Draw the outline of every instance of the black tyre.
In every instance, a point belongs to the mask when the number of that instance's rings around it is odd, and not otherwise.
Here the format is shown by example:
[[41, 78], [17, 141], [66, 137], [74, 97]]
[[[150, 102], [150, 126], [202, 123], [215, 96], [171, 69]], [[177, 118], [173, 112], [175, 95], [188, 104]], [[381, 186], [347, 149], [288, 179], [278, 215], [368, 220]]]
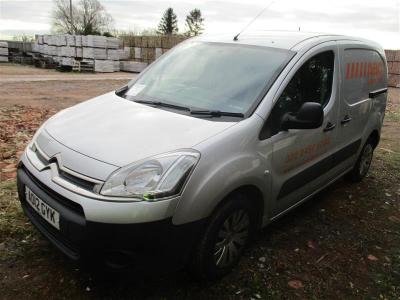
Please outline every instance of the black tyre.
[[372, 140], [373, 139], [368, 139], [360, 153], [359, 157], [354, 167], [353, 168], [346, 176], [347, 179], [353, 182], [360, 182], [367, 174], [371, 164], [373, 155], [374, 148], [374, 144]]
[[194, 252], [191, 267], [193, 273], [201, 279], [212, 280], [227, 274], [237, 263], [255, 228], [255, 209], [249, 205], [249, 201], [241, 194], [235, 194], [228, 199], [212, 216], [208, 225]]

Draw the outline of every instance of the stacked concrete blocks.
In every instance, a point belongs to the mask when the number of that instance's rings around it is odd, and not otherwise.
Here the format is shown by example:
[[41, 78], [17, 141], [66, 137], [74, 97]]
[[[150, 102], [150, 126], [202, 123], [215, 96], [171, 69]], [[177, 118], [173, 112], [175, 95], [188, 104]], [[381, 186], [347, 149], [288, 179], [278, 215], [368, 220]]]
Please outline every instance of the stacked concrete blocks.
[[400, 88], [400, 50], [385, 50], [387, 62], [388, 64], [388, 85], [392, 87], [396, 87]]
[[8, 43], [6, 42], [0, 42], [0, 63], [3, 62], [8, 62], [8, 57], [9, 53], [8, 48]]

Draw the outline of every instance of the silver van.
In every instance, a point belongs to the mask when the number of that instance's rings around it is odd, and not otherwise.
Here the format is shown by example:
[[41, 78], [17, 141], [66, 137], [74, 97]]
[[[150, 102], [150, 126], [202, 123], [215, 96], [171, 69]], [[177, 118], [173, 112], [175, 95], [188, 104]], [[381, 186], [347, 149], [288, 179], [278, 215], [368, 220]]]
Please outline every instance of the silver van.
[[59, 112], [43, 124], [21, 157], [18, 170], [18, 193], [25, 213], [42, 234], [69, 257], [76, 260], [95, 257], [97, 261], [114, 268], [135, 268], [142, 270], [188, 266], [200, 277], [212, 279], [227, 273], [238, 261], [253, 232], [277, 219], [344, 175], [353, 181], [360, 181], [367, 174], [375, 148], [379, 141], [387, 97], [387, 67], [384, 51], [375, 43], [352, 37], [298, 32], [266, 32], [255, 34], [244, 34], [234, 40], [232, 36], [200, 37], [183, 42], [160, 58], [126, 86]]

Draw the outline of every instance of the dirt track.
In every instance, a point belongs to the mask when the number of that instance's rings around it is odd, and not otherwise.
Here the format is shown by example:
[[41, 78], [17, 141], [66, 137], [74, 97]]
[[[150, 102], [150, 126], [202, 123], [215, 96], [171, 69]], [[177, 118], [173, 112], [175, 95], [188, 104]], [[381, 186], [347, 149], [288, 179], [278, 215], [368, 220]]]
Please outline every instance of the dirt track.
[[51, 70], [41, 69], [30, 66], [24, 66], [13, 64], [7, 64], [0, 64], [0, 82], [18, 82], [25, 81], [23, 82], [32, 81], [52, 81], [57, 80], [61, 81], [90, 80], [129, 80], [136, 77], [138, 74], [122, 72], [106, 73], [85, 73], [59, 72], [55, 70]]
[[77, 73], [62, 73], [52, 70], [46, 70], [30, 67], [7, 64], [0, 65], [0, 106], [6, 106], [21, 105], [37, 107], [43, 107], [61, 109], [113, 90], [125, 84], [131, 79], [137, 76], [137, 74], [120, 72], [108, 74]]

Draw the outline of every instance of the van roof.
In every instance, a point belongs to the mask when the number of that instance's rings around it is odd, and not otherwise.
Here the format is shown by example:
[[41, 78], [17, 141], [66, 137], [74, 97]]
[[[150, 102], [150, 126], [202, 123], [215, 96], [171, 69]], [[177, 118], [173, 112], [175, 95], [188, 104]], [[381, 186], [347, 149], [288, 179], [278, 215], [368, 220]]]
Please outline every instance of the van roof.
[[245, 32], [241, 33], [237, 41], [233, 41], [234, 35], [205, 35], [196, 39], [199, 40], [211, 42], [232, 43], [279, 48], [295, 51], [309, 44], [313, 44], [319, 41], [322, 42], [332, 40], [345, 40], [360, 41], [369, 45], [372, 45], [380, 48], [380, 46], [374, 42], [359, 38], [341, 35], [310, 32], [288, 31], [258, 31], [256, 32]]

